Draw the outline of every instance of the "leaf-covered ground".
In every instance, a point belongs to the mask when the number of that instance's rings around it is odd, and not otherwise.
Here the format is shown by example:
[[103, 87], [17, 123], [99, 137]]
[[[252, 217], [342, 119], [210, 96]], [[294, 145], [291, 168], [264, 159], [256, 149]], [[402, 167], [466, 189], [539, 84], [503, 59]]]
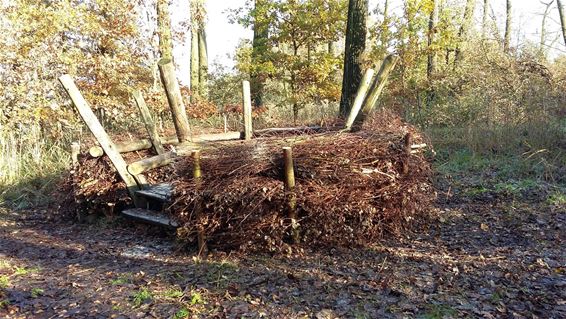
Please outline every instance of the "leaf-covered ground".
[[458, 187], [444, 187], [439, 204], [440, 216], [437, 226], [420, 230], [401, 239], [388, 240], [369, 249], [308, 252], [292, 256], [242, 256], [217, 253], [202, 261], [184, 252], [179, 252], [169, 236], [142, 227], [128, 226], [106, 221], [91, 226], [48, 221], [45, 212], [12, 212], [5, 209], [0, 212], [0, 317], [7, 318], [282, 318], [566, 318], [566, 210], [562, 197], [553, 201], [542, 195], [481, 191], [469, 185]]

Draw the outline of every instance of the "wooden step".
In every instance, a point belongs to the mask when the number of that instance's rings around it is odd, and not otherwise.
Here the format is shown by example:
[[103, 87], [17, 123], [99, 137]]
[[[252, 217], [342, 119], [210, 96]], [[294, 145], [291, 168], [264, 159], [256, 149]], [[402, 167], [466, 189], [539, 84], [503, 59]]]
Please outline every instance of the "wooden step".
[[170, 201], [173, 189], [172, 185], [167, 183], [162, 183], [164, 184], [159, 184], [151, 186], [145, 189], [136, 191], [136, 195], [151, 199], [157, 200], [164, 203]]
[[177, 228], [179, 227], [179, 224], [164, 213], [156, 211], [140, 208], [134, 208], [130, 209], [122, 210], [122, 215], [139, 221], [144, 222], [151, 224], [162, 226]]

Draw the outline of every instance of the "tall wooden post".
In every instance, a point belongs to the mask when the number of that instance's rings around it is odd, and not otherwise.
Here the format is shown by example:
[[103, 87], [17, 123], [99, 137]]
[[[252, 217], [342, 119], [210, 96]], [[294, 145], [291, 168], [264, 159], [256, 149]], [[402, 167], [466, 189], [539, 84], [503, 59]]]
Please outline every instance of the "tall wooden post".
[[361, 108], [374, 75], [374, 69], [368, 69], [365, 73], [363, 78], [361, 82], [356, 96], [345, 124], [345, 129], [350, 130]]
[[367, 96], [366, 97], [362, 106], [361, 113], [359, 113], [355, 121], [355, 128], [360, 129], [362, 124], [373, 109], [376, 105], [379, 98], [387, 82], [387, 80], [391, 72], [394, 68], [399, 58], [393, 55], [388, 55], [384, 60], [374, 80]]
[[253, 134], [252, 119], [252, 109], [251, 98], [250, 85], [249, 81], [243, 81], [243, 105], [244, 127], [244, 134], [245, 140], [250, 140]]
[[411, 149], [412, 140], [412, 136], [410, 132], [409, 132], [405, 135], [404, 140], [404, 146], [405, 158], [403, 162], [403, 174], [406, 175], [409, 173], [409, 162], [411, 154], [412, 148]]
[[[197, 192], [202, 192], [202, 173], [200, 159], [200, 150], [195, 150], [192, 152], [193, 164], [193, 176], [196, 186]], [[203, 227], [203, 225], [199, 223], [197, 226], [198, 227], [197, 232], [198, 251], [199, 257], [202, 253], [206, 253], [208, 249], [207, 248], [205, 234]], [[195, 213], [196, 218], [198, 222], [202, 222], [201, 221], [204, 205], [202, 198], [199, 198], [196, 206]]]
[[130, 195], [137, 205], [137, 200], [135, 195], [135, 191], [140, 189], [132, 175], [129, 174], [127, 170], [127, 165], [114, 144], [109, 137], [75, 84], [71, 76], [69, 75], [64, 75], [59, 78], [59, 80], [68, 94], [80, 115], [86, 124], [114, 165], [120, 176], [126, 184]]
[[182, 97], [176, 76], [174, 66], [171, 59], [165, 58], [158, 62], [161, 78], [163, 84], [165, 89], [169, 105], [171, 109], [174, 123], [179, 142], [185, 142], [190, 140], [190, 129], [185, 107], [182, 100]]
[[157, 129], [150, 112], [140, 91], [136, 89], [132, 94], [140, 112], [143, 121], [153, 146], [155, 150], [158, 155], [165, 153], [164, 149], [158, 134]]
[[283, 147], [284, 169], [284, 175], [285, 179], [284, 181], [286, 194], [287, 192], [288, 217], [291, 223], [291, 238], [294, 243], [298, 243], [300, 239], [299, 236], [299, 232], [297, 222], [296, 199], [296, 195], [294, 191], [295, 187], [295, 181], [293, 160], [292, 149], [291, 147]]

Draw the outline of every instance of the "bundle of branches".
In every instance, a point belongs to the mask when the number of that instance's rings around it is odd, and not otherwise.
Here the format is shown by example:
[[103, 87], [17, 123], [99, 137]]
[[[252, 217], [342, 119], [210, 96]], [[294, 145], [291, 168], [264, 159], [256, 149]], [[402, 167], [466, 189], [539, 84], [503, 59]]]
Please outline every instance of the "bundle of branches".
[[[355, 133], [330, 132], [284, 139], [280, 138], [257, 139], [247, 143], [228, 143], [216, 148], [202, 151], [200, 162], [203, 175], [197, 182], [191, 178], [194, 162], [189, 156], [176, 164], [174, 183], [176, 192], [170, 212], [183, 226], [177, 234], [191, 241], [200, 230], [204, 232], [209, 246], [217, 249], [266, 250], [276, 251], [287, 249], [291, 230], [298, 231], [302, 242], [311, 246], [358, 246], [373, 243], [385, 234], [399, 234], [419, 221], [425, 221], [436, 195], [429, 181], [431, 173], [429, 164], [422, 154], [407, 155], [403, 140], [407, 132], [412, 132], [415, 144], [423, 141], [415, 129], [403, 123], [397, 118], [381, 114], [366, 125], [363, 131]], [[298, 217], [296, 223], [290, 222], [287, 212], [289, 194], [284, 189], [282, 146], [293, 146], [296, 184], [294, 195]], [[405, 174], [403, 167], [408, 160], [409, 172]]]

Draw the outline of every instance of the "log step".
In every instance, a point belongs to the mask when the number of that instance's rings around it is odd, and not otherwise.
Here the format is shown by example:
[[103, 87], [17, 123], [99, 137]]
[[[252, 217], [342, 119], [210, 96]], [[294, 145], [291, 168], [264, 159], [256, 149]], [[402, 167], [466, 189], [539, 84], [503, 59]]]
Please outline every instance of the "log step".
[[127, 209], [122, 211], [122, 215], [139, 221], [144, 222], [151, 224], [162, 226], [177, 228], [179, 227], [179, 224], [175, 221], [171, 219], [164, 213], [140, 208], [133, 208], [131, 209]]
[[160, 184], [154, 185], [143, 190], [135, 191], [136, 195], [155, 200], [165, 203], [170, 201], [172, 195], [173, 189], [172, 185], [167, 183]]

